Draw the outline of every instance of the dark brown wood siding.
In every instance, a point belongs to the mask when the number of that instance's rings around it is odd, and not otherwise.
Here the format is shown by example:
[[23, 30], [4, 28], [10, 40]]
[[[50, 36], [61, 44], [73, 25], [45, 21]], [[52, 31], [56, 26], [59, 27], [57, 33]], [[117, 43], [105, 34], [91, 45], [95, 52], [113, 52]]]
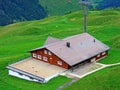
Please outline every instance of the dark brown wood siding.
[[96, 56], [96, 60], [98, 60], [108, 55], [108, 51], [101, 53], [100, 54]]
[[[31, 52], [32, 56], [32, 58], [36, 58], [35, 59], [43, 61], [54, 65], [62, 67], [68, 69], [69, 67], [70, 66], [61, 59], [53, 53], [48, 50], [44, 48], [45, 49], [42, 49]], [[33, 57], [33, 54], [36, 54], [36, 57]], [[38, 57], [39, 54], [41, 57], [41, 59], [39, 58]], [[47, 58], [47, 60], [43, 60], [46, 58]]]

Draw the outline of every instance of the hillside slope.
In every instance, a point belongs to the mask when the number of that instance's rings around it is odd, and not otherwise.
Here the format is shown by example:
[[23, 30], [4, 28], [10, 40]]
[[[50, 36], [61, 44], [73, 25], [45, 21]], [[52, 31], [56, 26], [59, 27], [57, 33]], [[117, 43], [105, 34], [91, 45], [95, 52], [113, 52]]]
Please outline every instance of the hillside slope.
[[[51, 15], [62, 15], [76, 11], [81, 10], [81, 5], [79, 3], [80, 0], [39, 0], [40, 3], [48, 13], [49, 17]], [[93, 4], [89, 7], [92, 9], [96, 9], [100, 10], [108, 8], [116, 8], [120, 7], [120, 0], [86, 0], [92, 2]]]
[[[49, 16], [64, 15], [72, 12], [77, 11], [81, 9], [81, 5], [80, 5], [77, 3], [81, 0], [0, 0], [0, 26], [2, 25], [6, 25], [17, 22], [24, 21], [32, 20], [36, 20], [46, 17], [47, 15]], [[111, 7], [114, 8], [120, 7], [120, 1], [118, 0], [89, 0], [87, 1], [91, 1], [95, 3], [91, 5], [93, 6], [90, 6], [91, 9], [103, 9]]]
[[[24, 58], [28, 57], [31, 55], [27, 52], [30, 50], [43, 45], [45, 41], [48, 36], [52, 36], [58, 38], [64, 38], [68, 36], [79, 34], [83, 32], [83, 16], [82, 11], [78, 12], [77, 12], [62, 16], [55, 16], [43, 19], [42, 20], [30, 21], [23, 22], [9, 25], [8, 26], [0, 27], [0, 88], [2, 88], [5, 90], [30, 90], [32, 87], [32, 90], [54, 90], [61, 85], [67, 81], [67, 79], [59, 78], [61, 79], [56, 79], [47, 84], [44, 85], [27, 81], [19, 79], [14, 77], [8, 76], [8, 72], [6, 68], [7, 65], [23, 59]], [[107, 64], [120, 62], [120, 21], [120, 12], [116, 10], [105, 10], [101, 11], [90, 11], [88, 17], [88, 33], [89, 33], [109, 46], [110, 46], [109, 56], [106, 58], [100, 61], [99, 62]], [[114, 86], [116, 90], [120, 88], [119, 84], [120, 82], [119, 77], [120, 79], [118, 71], [120, 70], [119, 66], [118, 68], [117, 66], [114, 71], [114, 69], [107, 70], [106, 77], [103, 77], [99, 78], [106, 70], [101, 71], [93, 76], [98, 77], [97, 80], [99, 81], [98, 86], [100, 82], [100, 84], [103, 85], [102, 90], [106, 90], [105, 83], [107, 83], [107, 87], [111, 87], [111, 89], [114, 90]], [[93, 82], [91, 83], [87, 83], [93, 85], [93, 89], [96, 85], [97, 89], [96, 82], [91, 80], [95, 79], [93, 80], [97, 79], [95, 77], [91, 78], [92, 76], [90, 76], [87, 80], [91, 81]], [[111, 86], [111, 82], [112, 84], [115, 79], [114, 85], [112, 88]], [[110, 78], [107, 76], [113, 76], [113, 78], [108, 79]], [[110, 70], [114, 72], [110, 73], [109, 73]], [[78, 90], [79, 90], [79, 82], [78, 85]], [[83, 79], [84, 82], [86, 79]], [[106, 82], [106, 80], [110, 80], [108, 81]], [[118, 80], [118, 81], [115, 80], [119, 79]], [[107, 79], [105, 78], [108, 77]]]
[[39, 0], [40, 4], [45, 8], [48, 13], [48, 15], [63, 15], [67, 13], [70, 13], [71, 12], [80, 10], [80, 5], [78, 4], [79, 0]]
[[[39, 0], [40, 4], [45, 8], [48, 13], [48, 15], [62, 15], [76, 11], [80, 10], [81, 9], [81, 5], [79, 3], [80, 0]], [[87, 0], [89, 1], [93, 1], [96, 5], [94, 7], [101, 1], [103, 0]]]
[[119, 84], [120, 82], [120, 71], [119, 73], [120, 69], [120, 65], [116, 66], [107, 68], [104, 69], [94, 73], [81, 79], [74, 83], [70, 86], [62, 90], [119, 90], [120, 86]]
[[6, 25], [12, 23], [20, 21], [33, 20], [44, 18], [46, 16], [46, 12], [43, 7], [39, 4], [38, 0], [0, 0], [0, 26], [2, 25]]

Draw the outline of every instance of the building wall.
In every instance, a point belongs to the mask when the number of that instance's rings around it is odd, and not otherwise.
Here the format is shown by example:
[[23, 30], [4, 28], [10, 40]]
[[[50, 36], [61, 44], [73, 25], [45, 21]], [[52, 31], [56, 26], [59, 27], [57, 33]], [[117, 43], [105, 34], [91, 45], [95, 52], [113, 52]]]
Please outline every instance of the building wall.
[[[31, 79], [30, 77], [19, 73], [11, 70], [9, 70], [9, 75], [13, 76], [27, 80], [31, 81], [40, 82], [41, 83], [39, 80], [35, 79]], [[45, 82], [44, 80], [43, 83]]]
[[38, 51], [31, 52], [33, 58], [38, 59], [36, 60], [40, 60], [48, 63], [62, 67], [68, 69], [69, 67], [67, 63], [66, 63], [61, 59], [54, 54], [48, 50], [44, 48], [45, 49], [36, 50]]
[[23, 74], [21, 74], [15, 71], [11, 70], [9, 70], [9, 75], [17, 77], [23, 79], [36, 82], [42, 83], [46, 83], [53, 78], [58, 76], [60, 73], [57, 73], [46, 78], [45, 77], [43, 81], [42, 81], [35, 79]]
[[[43, 61], [48, 63], [62, 67], [68, 69], [71, 67], [61, 59], [54, 54], [48, 50], [44, 48], [45, 49], [38, 50], [31, 53], [33, 58], [35, 58], [35, 59]], [[90, 59], [90, 62], [93, 62], [98, 60], [108, 55], [108, 51], [101, 53], [94, 57]], [[40, 55], [41, 55], [41, 59], [37, 56]], [[43, 58], [46, 57], [47, 57], [47, 60]], [[36, 54], [36, 57], [34, 57], [34, 54]], [[50, 53], [50, 54], [49, 55], [49, 53]]]
[[95, 59], [98, 60], [108, 55], [108, 51], [101, 53], [98, 55], [97, 55]]

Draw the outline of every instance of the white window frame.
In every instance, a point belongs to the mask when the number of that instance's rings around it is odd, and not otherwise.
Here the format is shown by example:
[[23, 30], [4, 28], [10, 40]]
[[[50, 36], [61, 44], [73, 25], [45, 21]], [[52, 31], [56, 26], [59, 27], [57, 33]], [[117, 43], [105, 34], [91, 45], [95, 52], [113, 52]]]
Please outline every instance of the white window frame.
[[51, 55], [53, 54], [49, 51], [48, 54]]
[[62, 61], [57, 61], [58, 66], [59, 65], [62, 65]]
[[96, 56], [99, 57], [100, 57], [100, 53], [99, 55]]
[[47, 54], [47, 50], [44, 50], [44, 54]]
[[33, 57], [36, 58], [37, 56], [37, 54], [35, 53], [33, 53]]
[[43, 59], [44, 61], [48, 61], [48, 57], [45, 57], [44, 55]]
[[106, 53], [107, 52], [103, 52], [102, 55], [105, 55]]
[[42, 59], [42, 55], [38, 55], [38, 59]]

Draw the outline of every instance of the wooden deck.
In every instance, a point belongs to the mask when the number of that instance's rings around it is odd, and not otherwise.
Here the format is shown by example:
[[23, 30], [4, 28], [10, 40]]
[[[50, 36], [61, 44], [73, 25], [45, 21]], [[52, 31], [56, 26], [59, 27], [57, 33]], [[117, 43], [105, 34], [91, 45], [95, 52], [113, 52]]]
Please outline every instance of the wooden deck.
[[50, 64], [42, 61], [37, 60], [32, 58], [28, 58], [28, 59], [21, 61], [17, 63], [10, 65], [13, 67], [20, 70], [30, 73], [39, 77], [46, 78], [47, 78], [55, 74], [57, 74], [65, 71], [66, 69], [53, 65]]

